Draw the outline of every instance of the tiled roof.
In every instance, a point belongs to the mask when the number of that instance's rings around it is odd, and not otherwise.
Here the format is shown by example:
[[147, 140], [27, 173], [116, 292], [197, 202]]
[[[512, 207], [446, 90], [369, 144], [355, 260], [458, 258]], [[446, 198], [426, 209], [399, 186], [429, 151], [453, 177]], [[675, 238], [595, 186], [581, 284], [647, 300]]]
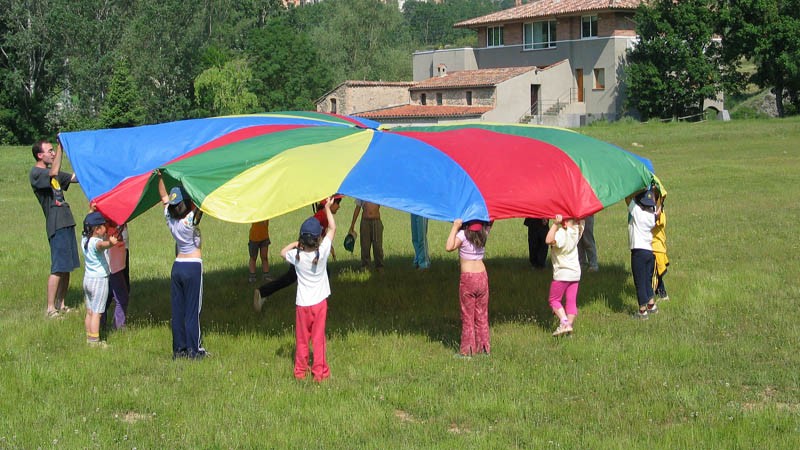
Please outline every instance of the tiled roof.
[[412, 81], [380, 81], [358, 80], [348, 80], [343, 83], [349, 86], [378, 86], [401, 87], [407, 87], [412, 86], [416, 83]]
[[535, 69], [535, 66], [526, 66], [524, 67], [512, 67], [472, 70], [456, 71], [448, 73], [444, 76], [438, 76], [420, 81], [408, 90], [412, 91], [432, 89], [450, 89], [472, 87], [490, 87]]
[[434, 118], [457, 117], [477, 117], [493, 109], [493, 107], [483, 106], [457, 106], [435, 105], [404, 105], [400, 106], [354, 114], [355, 116], [372, 119], [407, 118]]
[[471, 28], [480, 26], [510, 22], [516, 22], [527, 19], [551, 17], [577, 13], [610, 10], [635, 10], [644, 0], [537, 0], [529, 3], [483, 16], [455, 23], [454, 28]]

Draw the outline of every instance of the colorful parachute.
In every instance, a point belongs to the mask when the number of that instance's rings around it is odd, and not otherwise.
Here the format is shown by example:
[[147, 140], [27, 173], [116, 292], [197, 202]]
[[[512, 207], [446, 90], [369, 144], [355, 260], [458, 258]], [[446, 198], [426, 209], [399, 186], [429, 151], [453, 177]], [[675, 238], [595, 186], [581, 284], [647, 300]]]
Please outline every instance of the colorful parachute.
[[88, 197], [97, 203], [99, 210], [117, 222], [128, 221], [159, 201], [152, 169], [161, 168], [168, 186], [181, 182], [195, 202], [207, 213], [226, 221], [245, 223], [277, 216], [319, 200], [335, 192], [436, 219], [450, 221], [456, 218], [491, 220], [518, 217], [588, 216], [653, 182], [652, 168], [648, 161], [612, 145], [568, 130], [546, 127], [478, 123], [446, 126], [404, 127], [378, 131], [376, 123], [362, 119], [316, 113], [277, 113], [196, 120], [125, 129], [62, 133], [61, 140]]

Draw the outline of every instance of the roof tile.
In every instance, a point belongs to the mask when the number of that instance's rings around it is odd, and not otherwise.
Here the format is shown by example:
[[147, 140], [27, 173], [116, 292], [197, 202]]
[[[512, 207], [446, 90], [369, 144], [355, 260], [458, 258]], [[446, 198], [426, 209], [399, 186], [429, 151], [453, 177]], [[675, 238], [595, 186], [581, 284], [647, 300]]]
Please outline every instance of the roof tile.
[[419, 81], [415, 86], [409, 87], [411, 91], [431, 89], [450, 89], [472, 87], [490, 87], [535, 69], [535, 66], [525, 66], [523, 67], [510, 67], [459, 71], [451, 72], [446, 75], [433, 77], [425, 80]]
[[569, 14], [585, 12], [611, 10], [632, 10], [637, 8], [644, 0], [538, 0], [529, 3], [483, 16], [455, 23], [454, 28], [472, 28], [485, 25], [513, 22], [527, 19], [551, 17]]

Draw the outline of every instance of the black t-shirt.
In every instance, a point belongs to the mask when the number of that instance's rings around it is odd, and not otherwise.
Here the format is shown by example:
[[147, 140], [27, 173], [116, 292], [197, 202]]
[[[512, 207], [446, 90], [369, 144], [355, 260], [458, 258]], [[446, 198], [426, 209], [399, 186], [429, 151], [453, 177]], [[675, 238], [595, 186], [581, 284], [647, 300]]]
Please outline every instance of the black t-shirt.
[[41, 206], [46, 219], [46, 227], [48, 238], [52, 237], [58, 229], [75, 226], [75, 222], [69, 204], [65, 201], [64, 193], [69, 187], [72, 177], [71, 173], [63, 172], [59, 172], [57, 176], [51, 178], [49, 169], [34, 166], [31, 170], [29, 177], [32, 188]]

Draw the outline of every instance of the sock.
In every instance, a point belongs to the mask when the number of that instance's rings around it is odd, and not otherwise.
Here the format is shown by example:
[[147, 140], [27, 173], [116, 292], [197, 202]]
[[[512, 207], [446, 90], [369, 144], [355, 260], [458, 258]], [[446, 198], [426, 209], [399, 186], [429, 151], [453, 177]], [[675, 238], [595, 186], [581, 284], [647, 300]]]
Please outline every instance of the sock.
[[99, 342], [99, 333], [91, 333], [87, 332], [87, 342]]

